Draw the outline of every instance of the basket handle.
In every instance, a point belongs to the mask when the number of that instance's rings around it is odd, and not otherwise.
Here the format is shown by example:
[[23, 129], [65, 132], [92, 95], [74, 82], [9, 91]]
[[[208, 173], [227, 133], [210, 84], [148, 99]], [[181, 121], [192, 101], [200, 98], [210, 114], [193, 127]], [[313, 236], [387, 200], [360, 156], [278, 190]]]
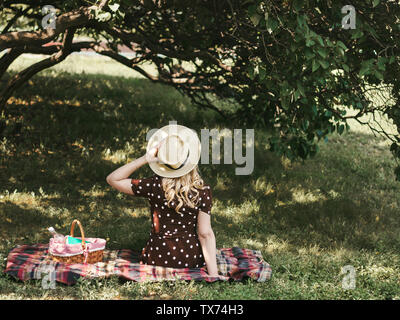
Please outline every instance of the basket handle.
[[70, 236], [72, 237], [74, 236], [74, 232], [75, 224], [78, 224], [78, 226], [80, 230], [82, 241], [82, 246], [84, 250], [86, 247], [85, 236], [83, 228], [79, 220], [76, 219], [72, 222], [71, 227]]

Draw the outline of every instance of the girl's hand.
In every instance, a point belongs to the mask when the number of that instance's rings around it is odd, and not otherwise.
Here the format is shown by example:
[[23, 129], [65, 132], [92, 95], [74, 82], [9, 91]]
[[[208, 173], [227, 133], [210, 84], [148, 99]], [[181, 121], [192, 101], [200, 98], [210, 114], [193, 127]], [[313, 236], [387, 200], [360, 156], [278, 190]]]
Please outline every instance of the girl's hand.
[[229, 278], [230, 277], [221, 275], [217, 274], [219, 275], [209, 275], [209, 277], [218, 278], [220, 280], [229, 280]]
[[161, 141], [157, 146], [152, 148], [147, 152], [145, 156], [148, 163], [156, 162], [158, 161], [158, 157], [157, 156], [158, 150], [161, 145], [161, 143], [164, 141]]

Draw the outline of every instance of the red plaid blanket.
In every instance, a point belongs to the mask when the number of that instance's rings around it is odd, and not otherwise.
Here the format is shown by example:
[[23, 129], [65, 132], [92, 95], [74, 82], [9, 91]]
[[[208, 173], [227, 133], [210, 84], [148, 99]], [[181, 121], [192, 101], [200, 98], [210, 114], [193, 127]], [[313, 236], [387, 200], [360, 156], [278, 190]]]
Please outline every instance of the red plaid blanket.
[[219, 280], [227, 280], [231, 279], [238, 281], [248, 277], [260, 282], [270, 279], [272, 271], [270, 265], [264, 261], [260, 250], [245, 249], [237, 247], [217, 249], [217, 262], [219, 273], [224, 278], [209, 277], [206, 271], [206, 267], [198, 268], [172, 268], [139, 264], [139, 253], [127, 249], [117, 250], [105, 250], [103, 261], [95, 264], [65, 264], [52, 261], [48, 256], [48, 244], [19, 245], [11, 250], [8, 256], [6, 268], [3, 272], [23, 281], [31, 279], [41, 279], [46, 276], [59, 282], [69, 285], [75, 284], [80, 277], [95, 278], [115, 275], [138, 282], [168, 280], [191, 280], [213, 282]]

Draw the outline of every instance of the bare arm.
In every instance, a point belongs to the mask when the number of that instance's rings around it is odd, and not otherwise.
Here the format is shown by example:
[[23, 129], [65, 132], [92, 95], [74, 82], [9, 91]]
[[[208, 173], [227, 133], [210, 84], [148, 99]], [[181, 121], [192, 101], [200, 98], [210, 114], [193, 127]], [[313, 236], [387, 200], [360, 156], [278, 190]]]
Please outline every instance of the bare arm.
[[108, 175], [106, 179], [107, 183], [117, 190], [127, 194], [134, 195], [131, 187], [131, 180], [129, 177], [131, 174], [144, 165], [150, 162], [157, 161], [156, 155], [158, 151], [159, 144], [158, 146], [152, 149], [145, 155], [117, 169]]
[[200, 211], [198, 219], [197, 231], [202, 248], [204, 259], [206, 263], [207, 269], [209, 276], [218, 277], [218, 272], [216, 256], [216, 243], [215, 236], [211, 227], [211, 219], [209, 214]]
[[114, 188], [124, 193], [128, 194], [133, 195], [133, 192], [131, 188], [131, 180], [129, 177], [132, 173], [147, 163], [146, 157], [143, 156], [117, 169], [108, 175], [106, 179], [107, 183]]

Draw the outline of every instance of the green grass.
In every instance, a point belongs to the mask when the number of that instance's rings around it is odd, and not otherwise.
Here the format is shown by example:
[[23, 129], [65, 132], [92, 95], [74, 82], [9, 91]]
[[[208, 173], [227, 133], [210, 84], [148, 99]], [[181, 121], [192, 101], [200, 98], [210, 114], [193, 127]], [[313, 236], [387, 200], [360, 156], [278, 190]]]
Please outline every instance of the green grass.
[[[248, 280], [242, 283], [169, 282], [149, 283], [124, 282], [116, 277], [98, 280], [82, 280], [72, 288], [58, 283], [55, 290], [43, 290], [40, 280], [20, 282], [0, 273], [0, 299], [400, 299], [400, 246], [399, 183], [394, 180], [395, 163], [385, 140], [373, 136], [367, 129], [352, 124], [352, 130], [342, 136], [332, 135], [327, 143], [320, 142], [320, 153], [309, 161], [292, 163], [267, 151], [267, 131], [255, 130], [255, 170], [250, 176], [235, 176], [234, 165], [200, 165], [202, 177], [213, 186], [214, 203], [212, 213], [212, 223], [218, 247], [238, 246], [260, 250], [273, 270], [273, 278], [264, 284]], [[225, 123], [210, 111], [196, 109], [189, 100], [170, 88], [153, 84], [134, 73], [106, 59], [71, 56], [63, 63], [36, 76], [16, 96], [0, 120], [7, 123], [0, 146], [0, 264], [4, 270], [8, 252], [14, 245], [47, 242], [49, 238], [46, 228], [51, 225], [66, 234], [74, 217], [80, 219], [87, 233], [108, 239], [109, 249], [128, 248], [139, 250], [147, 240], [150, 225], [149, 210], [145, 200], [128, 196], [113, 190], [105, 181], [106, 176], [118, 167], [143, 154], [145, 150], [145, 135], [148, 129], [161, 127], [171, 120], [198, 130], [202, 128], [239, 128]], [[343, 290], [341, 268], [350, 264], [356, 269], [356, 289]], [[30, 58], [22, 57], [13, 66], [13, 70], [19, 70]], [[132, 176], [147, 176], [151, 173], [146, 166]], [[92, 71], [83, 74], [76, 71], [82, 68]]]

